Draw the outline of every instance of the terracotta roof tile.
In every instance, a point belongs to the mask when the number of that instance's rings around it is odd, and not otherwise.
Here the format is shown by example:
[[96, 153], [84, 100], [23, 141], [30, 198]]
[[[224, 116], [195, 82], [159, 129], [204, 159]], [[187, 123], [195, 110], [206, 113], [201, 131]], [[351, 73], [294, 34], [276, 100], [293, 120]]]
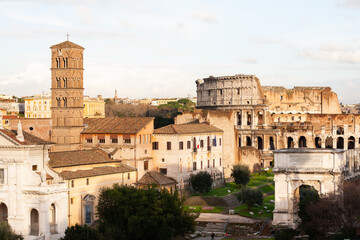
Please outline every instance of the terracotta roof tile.
[[161, 128], [155, 129], [154, 134], [186, 134], [203, 133], [207, 133], [218, 132], [222, 133], [223, 131], [220, 129], [216, 127], [207, 124], [199, 123], [195, 123], [193, 124], [172, 124]]
[[20, 142], [16, 137], [17, 135], [17, 131], [15, 130], [0, 129], [0, 134], [4, 134], [5, 135], [15, 142], [20, 145], [46, 145], [55, 144], [52, 142], [46, 141], [35, 136], [23, 130], [24, 142]]
[[54, 49], [70, 48], [72, 48], [85, 49], [79, 45], [76, 44], [70, 41], [64, 41], [64, 42], [51, 46], [50, 49], [56, 48]]
[[64, 171], [60, 173], [61, 177], [68, 180], [69, 179], [83, 178], [96, 176], [113, 174], [131, 172], [136, 171], [136, 169], [128, 166], [124, 164], [119, 164], [119, 166], [115, 167], [107, 166], [101, 167], [97, 167], [90, 169], [86, 170], [68, 171]]
[[151, 117], [137, 117], [135, 118], [125, 117], [123, 118], [92, 118], [94, 119], [85, 118], [83, 123], [88, 125], [83, 131], [82, 133], [93, 134], [99, 133], [100, 134], [112, 134], [110, 133], [117, 134], [136, 134], [150, 122], [155, 119]]
[[53, 168], [65, 167], [81, 165], [95, 164], [115, 162], [119, 162], [119, 160], [115, 160], [110, 158], [108, 153], [100, 149], [89, 149], [87, 150], [79, 150], [59, 152], [50, 152], [49, 154], [50, 162], [49, 160], [49, 165]]
[[172, 178], [166, 176], [160, 173], [153, 171], [149, 171], [135, 184], [140, 185], [153, 185], [151, 184], [160, 185], [165, 185], [176, 184], [176, 181]]

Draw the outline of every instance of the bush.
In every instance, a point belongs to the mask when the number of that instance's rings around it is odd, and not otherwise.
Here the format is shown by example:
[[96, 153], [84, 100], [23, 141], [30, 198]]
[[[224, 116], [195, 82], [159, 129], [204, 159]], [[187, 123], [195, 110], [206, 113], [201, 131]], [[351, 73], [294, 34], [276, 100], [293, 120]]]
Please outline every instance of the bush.
[[248, 207], [253, 206], [256, 204], [261, 205], [263, 204], [263, 195], [260, 189], [247, 188], [249, 187], [241, 189], [240, 193], [238, 194], [237, 195], [238, 200], [248, 205]]
[[205, 171], [201, 171], [195, 175], [193, 175], [190, 177], [190, 181], [193, 189], [196, 191], [204, 194], [210, 191], [212, 186], [213, 180], [210, 174], [209, 173]]
[[8, 223], [3, 221], [4, 222], [0, 222], [0, 239], [9, 240], [21, 240], [24, 238], [20, 235], [18, 235], [14, 233], [11, 227]]
[[298, 235], [298, 233], [296, 230], [289, 228], [285, 228], [287, 229], [284, 229], [276, 233], [275, 234], [275, 240], [289, 240], [294, 239], [292, 238]]
[[97, 229], [93, 229], [87, 226], [88, 225], [81, 226], [77, 224], [74, 226], [68, 227], [65, 231], [65, 236], [60, 240], [75, 240], [73, 239], [80, 240], [98, 240], [102, 239]]
[[233, 177], [236, 184], [240, 186], [245, 186], [250, 180], [250, 172], [248, 166], [242, 165], [234, 165], [232, 170], [231, 177]]

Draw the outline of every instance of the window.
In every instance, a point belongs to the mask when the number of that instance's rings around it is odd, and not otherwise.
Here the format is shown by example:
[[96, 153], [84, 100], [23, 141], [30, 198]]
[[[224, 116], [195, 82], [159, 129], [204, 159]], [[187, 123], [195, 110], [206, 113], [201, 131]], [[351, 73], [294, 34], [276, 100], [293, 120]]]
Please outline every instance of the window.
[[32, 165], [32, 171], [37, 171], [38, 166], [36, 165]]
[[142, 135], [139, 135], [139, 142], [141, 145], [142, 141]]
[[63, 99], [64, 103], [64, 107], [67, 107], [67, 98], [65, 96]]
[[167, 142], [167, 150], [171, 150], [171, 142]]
[[110, 135], [111, 143], [118, 143], [118, 136], [116, 135]]
[[63, 83], [64, 88], [67, 88], [67, 78], [63, 78], [63, 79], [64, 85]]
[[193, 162], [193, 170], [195, 171], [197, 169], [196, 162]]
[[221, 157], [219, 160], [219, 166], [221, 166]]
[[280, 100], [283, 100], [283, 96], [280, 96]]
[[203, 161], [199, 162], [201, 163], [201, 169], [203, 169]]
[[71, 187], [74, 188], [74, 180], [71, 180]]
[[204, 146], [204, 141], [202, 140], [200, 140], [200, 147], [203, 148]]
[[123, 134], [124, 143], [131, 143], [131, 136], [127, 134], [125, 134], [124, 136]]
[[57, 88], [61, 88], [61, 83], [60, 78], [56, 78], [57, 84]]
[[161, 168], [159, 169], [161, 174], [166, 175], [167, 175], [167, 168]]
[[165, 160], [166, 159], [162, 158], [162, 162], [165, 162]]
[[237, 91], [237, 95], [240, 95], [240, 89], [238, 87]]
[[207, 161], [208, 164], [206, 165], [208, 165], [207, 168], [210, 168], [210, 160]]
[[4, 184], [4, 178], [5, 180], [4, 175], [4, 169], [0, 169], [0, 184]]
[[92, 135], [85, 135], [86, 144], [87, 143], [92, 143]]
[[183, 150], [183, 142], [181, 140], [179, 143], [179, 150]]
[[157, 142], [153, 142], [152, 145], [152, 149], [154, 150], [158, 150], [159, 148], [159, 143]]
[[98, 143], [105, 143], [105, 135], [98, 135]]
[[144, 170], [148, 170], [148, 161], [144, 161]]
[[86, 195], [83, 200], [85, 224], [92, 224], [92, 223], [94, 219], [94, 208], [95, 196], [91, 195]]
[[89, 185], [89, 178], [87, 178], [86, 181], [86, 185]]
[[74, 198], [71, 198], [71, 204], [75, 203], [74, 202]]
[[220, 138], [219, 138], [219, 145], [220, 147], [222, 143], [222, 139]]
[[191, 147], [191, 141], [187, 141], [187, 149], [190, 149]]
[[130, 173], [128, 173], [128, 179], [130, 179]]
[[57, 102], [57, 107], [60, 107], [61, 105], [60, 98], [56, 98]]
[[208, 90], [208, 96], [210, 96], [211, 92], [211, 90]]
[[213, 167], [215, 167], [215, 159], [213, 159]]
[[220, 95], [224, 94], [223, 93], [222, 89], [220, 89]]

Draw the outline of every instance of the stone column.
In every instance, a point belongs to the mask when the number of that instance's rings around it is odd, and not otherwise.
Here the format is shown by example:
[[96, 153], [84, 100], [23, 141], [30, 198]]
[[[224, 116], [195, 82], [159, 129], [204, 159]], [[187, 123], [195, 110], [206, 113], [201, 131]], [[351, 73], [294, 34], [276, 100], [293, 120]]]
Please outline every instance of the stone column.
[[321, 148], [326, 148], [325, 141], [326, 143], [326, 137], [324, 134], [323, 137], [321, 139]]
[[266, 126], [267, 126], [267, 115], [266, 117], [268, 108], [264, 108], [263, 111], [263, 125]]
[[252, 129], [255, 128], [255, 112], [252, 108], [251, 117], [251, 127]]

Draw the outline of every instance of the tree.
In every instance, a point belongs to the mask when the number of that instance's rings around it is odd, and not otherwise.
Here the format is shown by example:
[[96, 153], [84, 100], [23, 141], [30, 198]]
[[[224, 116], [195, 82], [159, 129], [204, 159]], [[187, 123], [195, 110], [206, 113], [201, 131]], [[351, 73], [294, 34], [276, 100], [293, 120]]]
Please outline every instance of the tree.
[[191, 176], [190, 179], [191, 185], [194, 190], [201, 193], [206, 193], [210, 191], [212, 186], [213, 180], [211, 176], [208, 172], [204, 171], [200, 171], [200, 172], [196, 174]]
[[233, 177], [235, 182], [239, 187], [244, 186], [250, 181], [250, 172], [248, 166], [242, 165], [234, 165], [232, 169], [231, 177]]
[[248, 207], [253, 206], [256, 204], [261, 205], [263, 204], [263, 195], [260, 189], [256, 189], [245, 187], [246, 188], [242, 188], [240, 192], [237, 195], [237, 197], [239, 201], [243, 201]]
[[75, 240], [73, 239], [80, 240], [100, 240], [102, 239], [97, 229], [94, 229], [87, 226], [88, 225], [81, 226], [77, 224], [74, 226], [68, 227], [65, 231], [65, 236], [60, 240]]
[[183, 211], [182, 205], [183, 200], [178, 197], [177, 190], [174, 194], [170, 194], [167, 190], [160, 190], [153, 187], [146, 189], [139, 189], [132, 187], [128, 187], [115, 185], [111, 188], [106, 188], [101, 191], [97, 209], [99, 220], [99, 232], [108, 240], [122, 239], [126, 240], [155, 239], [169, 239], [175, 236], [183, 235], [190, 231], [194, 231], [195, 225], [195, 217]]
[[3, 221], [1, 222], [0, 223], [0, 239], [9, 240], [21, 240], [24, 238], [20, 235], [15, 234], [11, 227], [7, 222]]

